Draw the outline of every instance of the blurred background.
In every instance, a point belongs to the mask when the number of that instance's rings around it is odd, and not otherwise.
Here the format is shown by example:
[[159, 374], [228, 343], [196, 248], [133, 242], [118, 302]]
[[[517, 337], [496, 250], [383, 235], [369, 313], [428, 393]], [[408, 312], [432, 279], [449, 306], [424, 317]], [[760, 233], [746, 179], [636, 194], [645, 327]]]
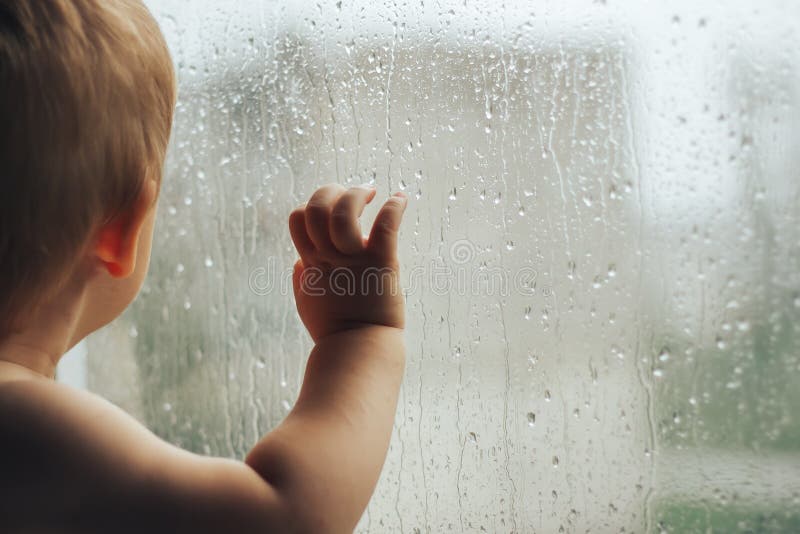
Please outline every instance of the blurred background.
[[400, 239], [408, 312], [408, 364], [389, 455], [380, 483], [357, 532], [799, 532], [800, 528], [800, 56], [800, 5], [776, 0], [642, 2], [638, 0], [374, 1], [148, 1], [170, 44], [179, 80], [179, 99], [161, 197], [151, 270], [141, 296], [123, 317], [76, 348], [64, 362], [59, 377], [117, 402], [165, 439], [196, 452], [242, 458], [257, 439], [285, 417], [297, 395], [310, 343], [296, 315], [288, 281], [295, 257], [286, 226], [288, 214], [322, 183], [375, 183], [381, 196], [405, 189], [411, 200]]

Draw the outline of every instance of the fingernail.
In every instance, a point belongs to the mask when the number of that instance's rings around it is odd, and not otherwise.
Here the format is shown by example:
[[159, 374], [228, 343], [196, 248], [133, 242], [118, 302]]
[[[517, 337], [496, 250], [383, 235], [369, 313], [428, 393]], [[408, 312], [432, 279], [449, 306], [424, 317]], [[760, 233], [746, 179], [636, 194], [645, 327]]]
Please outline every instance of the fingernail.
[[367, 189], [372, 190], [376, 189], [376, 186], [374, 184], [368, 183], [362, 183], [364, 184], [360, 184], [359, 188], [360, 187]]

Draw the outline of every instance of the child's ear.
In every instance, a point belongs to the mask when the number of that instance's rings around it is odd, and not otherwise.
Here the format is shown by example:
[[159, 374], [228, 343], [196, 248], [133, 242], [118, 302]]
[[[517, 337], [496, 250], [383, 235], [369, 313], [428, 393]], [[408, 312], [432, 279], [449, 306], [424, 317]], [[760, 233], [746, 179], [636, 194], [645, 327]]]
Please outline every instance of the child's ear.
[[94, 255], [111, 276], [115, 278], [125, 278], [134, 272], [136, 265], [138, 246], [144, 224], [147, 219], [150, 209], [154, 208], [157, 192], [157, 187], [154, 180], [146, 179], [138, 197], [128, 209], [116, 216], [99, 230], [94, 248]]

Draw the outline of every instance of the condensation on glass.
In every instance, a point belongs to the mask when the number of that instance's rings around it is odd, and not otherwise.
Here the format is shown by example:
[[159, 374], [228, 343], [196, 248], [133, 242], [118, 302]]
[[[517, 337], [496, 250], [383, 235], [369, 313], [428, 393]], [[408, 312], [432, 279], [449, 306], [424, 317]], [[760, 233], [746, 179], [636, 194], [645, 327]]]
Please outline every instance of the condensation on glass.
[[88, 341], [88, 386], [128, 409], [165, 439], [197, 452], [241, 458], [257, 438], [285, 417], [296, 397], [310, 344], [295, 313], [288, 280], [294, 256], [286, 226], [288, 213], [322, 183], [376, 183], [381, 195], [404, 189], [411, 199], [400, 247], [408, 295], [408, 364], [388, 461], [359, 532], [495, 532], [788, 531], [800, 529], [800, 180], [800, 7], [775, 0], [718, 3], [621, 1], [375, 2], [206, 1], [150, 0], [174, 53], [179, 81], [179, 100], [163, 186], [151, 270], [141, 298], [120, 320]]

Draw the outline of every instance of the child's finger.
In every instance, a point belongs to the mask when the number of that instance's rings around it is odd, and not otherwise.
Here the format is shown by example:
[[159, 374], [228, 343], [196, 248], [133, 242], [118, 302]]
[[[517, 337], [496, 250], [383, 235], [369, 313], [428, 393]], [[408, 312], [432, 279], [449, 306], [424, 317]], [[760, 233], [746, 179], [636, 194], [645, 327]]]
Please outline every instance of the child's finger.
[[329, 227], [332, 209], [339, 197], [345, 192], [345, 188], [338, 184], [329, 184], [318, 189], [311, 197], [306, 205], [305, 216], [306, 230], [314, 245], [317, 250], [323, 253], [331, 253], [336, 252], [330, 237]]
[[289, 227], [292, 240], [300, 256], [304, 263], [308, 264], [311, 256], [315, 252], [315, 247], [308, 234], [306, 229], [305, 212], [305, 204], [292, 211], [289, 217]]
[[374, 198], [376, 191], [373, 186], [358, 186], [349, 189], [340, 197], [332, 211], [330, 233], [332, 241], [338, 250], [344, 254], [355, 254], [363, 250], [364, 246], [361, 228], [358, 220], [367, 204]]
[[388, 199], [381, 208], [375, 220], [369, 237], [368, 246], [371, 250], [379, 254], [384, 257], [388, 257], [394, 255], [397, 248], [397, 235], [408, 200], [405, 194], [398, 192]]

